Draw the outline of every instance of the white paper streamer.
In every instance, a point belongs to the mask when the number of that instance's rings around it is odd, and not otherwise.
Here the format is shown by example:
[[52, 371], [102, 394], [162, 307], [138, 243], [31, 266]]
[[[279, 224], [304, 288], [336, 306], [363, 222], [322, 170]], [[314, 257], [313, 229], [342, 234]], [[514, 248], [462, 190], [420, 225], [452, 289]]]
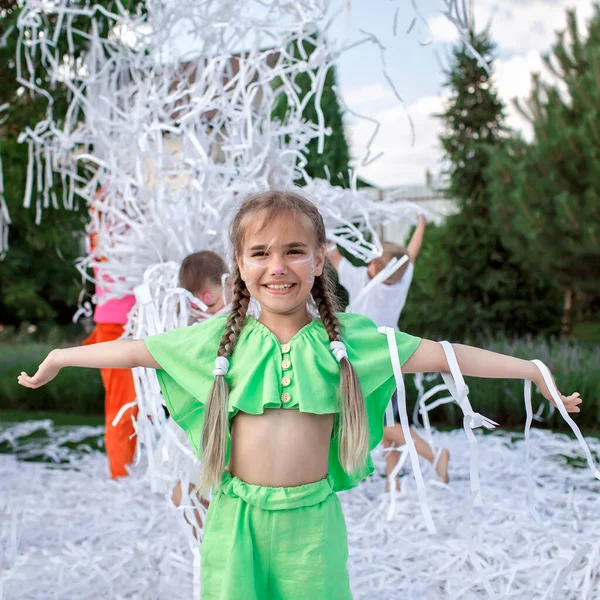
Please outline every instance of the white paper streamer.
[[[378, 327], [379, 333], [386, 335], [390, 354], [390, 358], [396, 384], [396, 389], [398, 401], [398, 410], [401, 420], [401, 424], [417, 487], [420, 507], [429, 533], [435, 533], [436, 530], [427, 501], [424, 482], [415, 445], [410, 430], [406, 407], [406, 395], [398, 352], [396, 338], [394, 330], [389, 327]], [[394, 422], [392, 412], [392, 425]]]
[[[8, 238], [9, 228], [11, 221], [4, 195], [4, 186], [2, 164], [1, 146], [0, 148], [0, 260], [3, 259], [8, 249]], [[0, 108], [0, 113], [5, 106]]]
[[[77, 261], [83, 277], [88, 267], [96, 267], [106, 293], [103, 300], [128, 294], [141, 282], [146, 269], [159, 262], [178, 261], [200, 247], [225, 254], [229, 251], [225, 233], [232, 213], [243, 195], [271, 187], [288, 188], [304, 173], [302, 155], [311, 139], [317, 138], [322, 146], [325, 132], [319, 105], [317, 124], [304, 121], [302, 111], [309, 101], [320, 99], [327, 71], [348, 45], [345, 40], [325, 45], [325, 35], [332, 22], [325, 23], [313, 54], [295, 57], [291, 50], [293, 40], [305, 40], [327, 20], [329, 1], [281, 0], [270, 3], [268, 11], [260, 1], [198, 4], [189, 0], [168, 7], [157, 1], [149, 1], [146, 15], [129, 14], [118, 7], [114, 14], [97, 5], [82, 5], [60, 0], [40, 10], [37, 2], [27, 0], [20, 13], [17, 75], [22, 85], [48, 98], [49, 117], [22, 133], [20, 140], [29, 144], [30, 154], [24, 205], [35, 204], [38, 222], [47, 208], [59, 202], [53, 190], [55, 174], [62, 178], [64, 207], [70, 209], [78, 197], [95, 210], [87, 233], [99, 236], [95, 251]], [[323, 212], [331, 238], [356, 256], [368, 262], [382, 252], [374, 226], [391, 221], [414, 220], [420, 209], [409, 203], [394, 204], [371, 201], [368, 192], [334, 187], [328, 181], [314, 180], [304, 189]], [[53, 115], [53, 96], [37, 85], [34, 56], [41, 57], [49, 75], [68, 87], [72, 97], [66, 115]], [[77, 37], [88, 42], [88, 54], [59, 62], [53, 50], [58, 40], [65, 37], [71, 46]], [[193, 31], [192, 52], [184, 58], [174, 49], [173, 42], [182, 28]], [[313, 87], [304, 97], [299, 97], [293, 81], [299, 73], [308, 73]], [[288, 108], [285, 124], [271, 120], [273, 109], [284, 97]], [[101, 36], [93, 19], [98, 12], [106, 16], [112, 34]], [[72, 25], [76, 18], [92, 19], [89, 34]], [[355, 42], [383, 47], [373, 34]]]

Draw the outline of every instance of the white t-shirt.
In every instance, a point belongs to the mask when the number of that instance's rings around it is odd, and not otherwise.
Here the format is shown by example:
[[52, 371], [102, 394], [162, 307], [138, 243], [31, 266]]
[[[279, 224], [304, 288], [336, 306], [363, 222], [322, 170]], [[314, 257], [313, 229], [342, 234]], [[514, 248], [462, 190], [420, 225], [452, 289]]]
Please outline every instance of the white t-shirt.
[[338, 267], [338, 273], [340, 284], [348, 291], [350, 299], [349, 312], [361, 314], [371, 319], [378, 327], [387, 326], [397, 330], [399, 317], [405, 304], [413, 276], [414, 265], [410, 262], [399, 282], [389, 285], [382, 283], [377, 284], [366, 293], [362, 298], [358, 298], [363, 288], [371, 281], [367, 271], [367, 267], [356, 267], [343, 257]]

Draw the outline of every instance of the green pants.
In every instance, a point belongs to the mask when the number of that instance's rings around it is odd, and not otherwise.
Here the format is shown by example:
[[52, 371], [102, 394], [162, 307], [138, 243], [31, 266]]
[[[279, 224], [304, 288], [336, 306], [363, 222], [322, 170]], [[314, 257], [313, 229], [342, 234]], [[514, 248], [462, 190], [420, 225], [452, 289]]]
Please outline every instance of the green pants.
[[213, 496], [206, 519], [203, 542], [201, 546], [202, 600], [351, 600], [347, 563], [348, 552], [346, 527], [340, 503], [332, 488], [331, 477], [303, 486], [274, 488], [251, 485], [225, 472], [221, 487]]

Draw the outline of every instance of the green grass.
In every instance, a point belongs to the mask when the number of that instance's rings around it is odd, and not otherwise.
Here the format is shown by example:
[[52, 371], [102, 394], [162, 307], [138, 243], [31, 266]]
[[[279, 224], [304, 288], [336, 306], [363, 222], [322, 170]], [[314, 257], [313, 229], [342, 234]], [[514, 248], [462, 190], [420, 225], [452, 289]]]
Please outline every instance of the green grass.
[[30, 411], [0, 410], [0, 423], [4, 424], [11, 423], [16, 423], [34, 420], [44, 420], [48, 419], [54, 422], [55, 427], [72, 426], [99, 426], [104, 425], [104, 417], [101, 415], [81, 415], [70, 413], [64, 413], [52, 411]]
[[[48, 428], [41, 427], [32, 431], [27, 435], [20, 435], [13, 443], [9, 438], [0, 442], [0, 454], [10, 454], [16, 456], [18, 460], [32, 462], [53, 463], [65, 463], [75, 456], [93, 451], [104, 452], [104, 438], [101, 427], [104, 423], [104, 417], [93, 415], [80, 415], [47, 411], [0, 411], [0, 434], [4, 428], [25, 422], [49, 420], [54, 424]], [[84, 438], [67, 440], [70, 429], [83, 426], [92, 427], [96, 429], [85, 434]], [[46, 453], [49, 447], [53, 448], [51, 454]]]

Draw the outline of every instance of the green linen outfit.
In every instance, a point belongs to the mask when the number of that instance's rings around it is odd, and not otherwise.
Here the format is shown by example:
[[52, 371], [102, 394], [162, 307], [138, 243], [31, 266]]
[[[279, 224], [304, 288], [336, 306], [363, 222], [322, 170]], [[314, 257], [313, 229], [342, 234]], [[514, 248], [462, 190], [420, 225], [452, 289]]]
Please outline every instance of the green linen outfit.
[[[335, 492], [352, 488], [374, 471], [370, 456], [360, 471], [351, 474], [344, 471], [338, 459], [338, 436], [334, 433], [330, 444], [328, 477], [324, 480], [303, 486], [280, 488], [253, 486], [225, 472], [221, 487], [214, 493], [206, 519], [202, 549], [202, 596], [204, 600], [256, 599], [261, 600], [293, 600], [325, 598], [332, 600], [351, 598], [347, 569], [347, 537], [342, 511]], [[330, 349], [327, 333], [321, 319], [315, 319], [301, 330], [286, 344], [281, 344], [270, 330], [253, 318], [248, 318], [238, 337], [226, 377], [230, 389], [228, 410], [230, 421], [239, 410], [251, 414], [262, 414], [266, 408], [293, 409], [316, 414], [339, 413], [340, 366]], [[146, 338], [146, 346], [162, 368], [156, 372], [170, 415], [185, 431], [200, 458], [205, 403], [214, 380], [212, 371], [226, 320], [224, 315], [198, 325]], [[360, 314], [338, 314], [348, 356], [359, 378], [365, 401], [369, 433], [369, 451], [382, 440], [385, 411], [396, 385], [386, 336], [379, 333], [374, 323]], [[404, 364], [420, 344], [420, 339], [397, 331], [395, 337], [400, 363]]]

